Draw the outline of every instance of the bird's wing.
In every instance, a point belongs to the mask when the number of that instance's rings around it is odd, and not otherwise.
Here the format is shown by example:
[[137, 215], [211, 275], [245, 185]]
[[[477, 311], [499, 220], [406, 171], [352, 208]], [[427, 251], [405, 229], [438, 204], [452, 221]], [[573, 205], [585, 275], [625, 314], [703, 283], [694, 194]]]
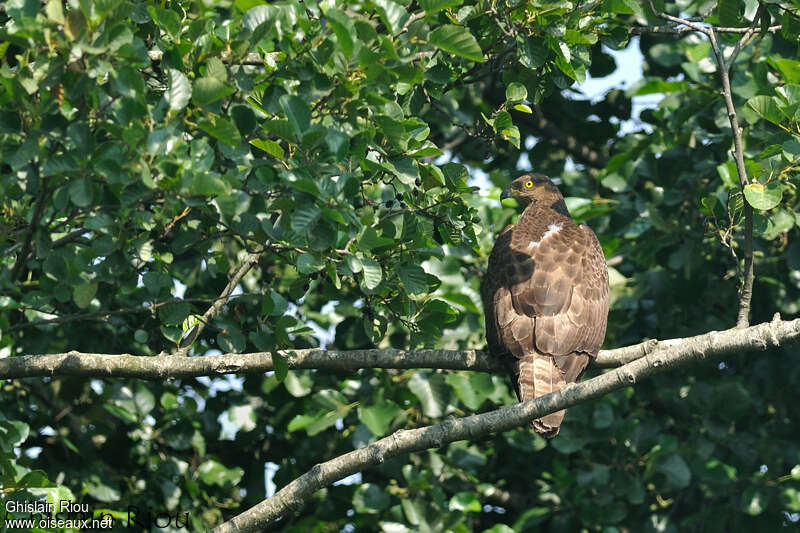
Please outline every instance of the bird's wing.
[[527, 281], [513, 286], [511, 290], [514, 308], [521, 313], [535, 317], [535, 341], [537, 350], [555, 356], [565, 356], [574, 352], [581, 352], [596, 355], [604, 339], [607, 321], [608, 301], [608, 273], [602, 250], [593, 232], [587, 226], [565, 225], [561, 229], [543, 237], [536, 245], [529, 247], [533, 273]]

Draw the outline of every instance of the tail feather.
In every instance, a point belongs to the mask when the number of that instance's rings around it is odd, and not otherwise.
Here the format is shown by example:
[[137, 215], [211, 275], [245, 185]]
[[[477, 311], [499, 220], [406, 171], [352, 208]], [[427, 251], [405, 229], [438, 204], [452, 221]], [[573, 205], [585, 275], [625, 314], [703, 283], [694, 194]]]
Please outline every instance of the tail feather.
[[[541, 354], [524, 355], [518, 362], [518, 371], [517, 376], [520, 401], [525, 401], [558, 391], [565, 386], [564, 374], [555, 363], [552, 356]], [[565, 410], [561, 410], [532, 421], [531, 425], [536, 432], [546, 437], [555, 437], [558, 433], [565, 414]]]

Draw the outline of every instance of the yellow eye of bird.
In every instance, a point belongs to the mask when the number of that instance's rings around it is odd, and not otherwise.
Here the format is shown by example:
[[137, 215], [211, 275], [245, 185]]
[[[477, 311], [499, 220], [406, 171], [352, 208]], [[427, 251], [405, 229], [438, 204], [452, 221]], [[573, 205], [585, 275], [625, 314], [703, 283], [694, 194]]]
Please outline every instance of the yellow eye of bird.
[[526, 182], [525, 183], [525, 187], [528, 188], [532, 188], [533, 184], [532, 181], [528, 181]]

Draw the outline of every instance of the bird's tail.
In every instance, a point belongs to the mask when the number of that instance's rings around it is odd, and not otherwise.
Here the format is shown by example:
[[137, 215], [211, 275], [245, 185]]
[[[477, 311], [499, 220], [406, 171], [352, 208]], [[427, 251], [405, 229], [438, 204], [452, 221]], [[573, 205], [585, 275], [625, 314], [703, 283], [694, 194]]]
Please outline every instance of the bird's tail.
[[[564, 375], [555, 363], [552, 356], [540, 354], [529, 354], [518, 360], [518, 393], [521, 401], [527, 401], [562, 389], [565, 385]], [[531, 421], [532, 428], [539, 434], [545, 437], [550, 438], [557, 435], [566, 411], [561, 410]]]

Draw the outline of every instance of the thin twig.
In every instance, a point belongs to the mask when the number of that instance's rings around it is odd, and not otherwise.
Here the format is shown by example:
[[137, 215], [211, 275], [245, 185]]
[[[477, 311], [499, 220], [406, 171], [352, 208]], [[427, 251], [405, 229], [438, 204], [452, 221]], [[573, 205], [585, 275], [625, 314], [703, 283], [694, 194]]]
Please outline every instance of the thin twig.
[[[721, 94], [724, 100], [733, 138], [735, 162], [742, 192], [749, 183], [744, 162], [742, 136], [742, 132], [739, 126], [730, 83], [730, 70], [743, 46], [747, 44], [756, 31], [761, 19], [765, 13], [765, 7], [760, 5], [749, 28], [741, 28], [741, 36], [727, 60], [717, 40], [717, 34], [724, 30], [731, 29], [699, 25], [692, 21], [657, 11], [652, 0], [648, 0], [651, 8], [657, 17], [687, 27], [704, 34], [708, 37], [717, 63], [722, 89]], [[744, 205], [745, 229], [743, 248], [744, 268], [742, 284], [739, 294], [739, 306], [737, 318], [737, 328], [748, 327], [754, 278], [753, 255], [753, 208], [745, 199]]]
[[[685, 26], [663, 25], [665, 26], [634, 26], [629, 29], [629, 33], [633, 35], [650, 34], [660, 33], [661, 34], [682, 34], [694, 31], [698, 31], [696, 28]], [[724, 27], [710, 26], [706, 26], [718, 34], [745, 34], [749, 32], [751, 28]], [[782, 25], [774, 25], [767, 28], [767, 33], [776, 33], [782, 31]]]
[[[165, 301], [155, 302], [145, 306], [144, 303], [140, 306], [114, 310], [107, 310], [73, 314], [60, 316], [48, 319], [31, 321], [12, 325], [5, 329], [5, 333], [21, 329], [46, 326], [63, 323], [68, 323], [77, 321], [94, 320], [103, 320], [111, 316], [118, 315], [145, 313], [152, 313], [161, 307], [183, 303], [211, 303], [219, 299], [224, 299], [228, 296], [223, 297], [209, 298], [191, 298], [183, 299], [177, 298]], [[21, 307], [16, 310], [23, 311], [30, 310], [45, 314], [54, 314], [54, 312], [36, 308], [25, 307]]]
[[[11, 270], [10, 280], [12, 283], [16, 281], [21, 273], [22, 269], [30, 254], [33, 237], [39, 225], [44, 209], [47, 197], [50, 191], [48, 186], [40, 181], [40, 192], [29, 227], [27, 229], [24, 243], [20, 252]], [[33, 166], [34, 171], [38, 177], [38, 167]]]
[[[722, 94], [724, 99], [733, 137], [734, 149], [734, 155], [742, 194], [749, 183], [744, 161], [742, 137], [733, 101], [730, 79], [730, 70], [743, 45], [747, 42], [754, 33], [760, 19], [764, 14], [764, 7], [760, 6], [748, 31], [737, 42], [729, 58], [726, 60], [713, 31], [708, 34], [719, 68], [720, 77], [723, 89]], [[745, 230], [743, 247], [744, 265], [744, 276], [739, 295], [739, 306], [737, 320], [737, 327], [748, 327], [754, 278], [753, 251], [753, 207], [744, 199]]]
[[[243, 262], [229, 273], [230, 278], [228, 283], [216, 300], [203, 315], [197, 325], [193, 335], [194, 339], [196, 340], [208, 324], [219, 312], [227, 301], [227, 299], [241, 280], [259, 260], [264, 250], [263, 246], [259, 246], [257, 250], [248, 254]], [[192, 347], [193, 342], [189, 342], [176, 350], [174, 355], [179, 356], [185, 356]]]

